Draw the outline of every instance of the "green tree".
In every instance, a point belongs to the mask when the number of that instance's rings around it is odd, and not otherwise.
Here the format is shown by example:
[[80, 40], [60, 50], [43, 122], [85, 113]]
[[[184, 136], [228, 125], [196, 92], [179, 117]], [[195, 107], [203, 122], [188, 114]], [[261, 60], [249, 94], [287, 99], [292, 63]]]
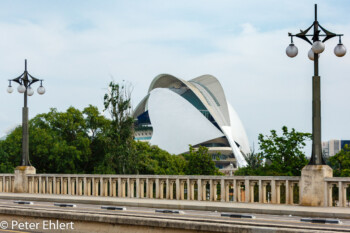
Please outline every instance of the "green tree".
[[107, 130], [110, 126], [111, 121], [101, 115], [97, 107], [90, 105], [84, 109], [83, 112], [86, 128], [87, 126], [87, 134], [90, 141], [90, 147], [91, 153], [88, 160], [85, 164], [84, 171], [90, 171], [94, 173], [101, 173], [100, 171], [106, 170], [100, 164], [104, 164], [105, 154], [109, 153], [108, 152], [107, 139], [106, 134]]
[[137, 172], [136, 156], [133, 135], [133, 119], [131, 115], [131, 109], [130, 94], [131, 96], [130, 86], [124, 84], [119, 84], [111, 81], [109, 85], [109, 90], [104, 97], [104, 103], [105, 111], [109, 112], [112, 119], [106, 133], [107, 137], [107, 145], [108, 153], [106, 154], [103, 162], [97, 170], [103, 173], [133, 174]]
[[329, 159], [330, 164], [333, 169], [333, 175], [337, 177], [350, 177], [350, 147], [349, 145], [345, 145], [343, 149], [339, 152], [333, 156], [332, 155]]
[[257, 169], [262, 167], [263, 165], [263, 161], [262, 154], [260, 153], [256, 153], [254, 149], [255, 148], [251, 149], [252, 152], [244, 156], [246, 160], [248, 167], [251, 167], [253, 169]]
[[4, 145], [3, 147], [4, 142], [2, 141], [0, 141], [0, 173], [13, 173], [14, 171], [14, 165], [12, 161], [11, 163], [11, 158], [9, 154], [4, 149]]
[[263, 172], [264, 165], [263, 160], [262, 153], [256, 153], [254, 149], [252, 149], [252, 152], [244, 156], [247, 162], [247, 166], [245, 167], [239, 168], [236, 172], [235, 170], [235, 175], [239, 176], [256, 175], [260, 175], [265, 172]]
[[139, 174], [147, 174], [170, 175], [185, 175], [184, 171], [187, 164], [187, 162], [182, 155], [172, 155], [166, 151], [162, 150], [157, 146], [151, 146], [150, 143], [137, 141], [135, 144], [136, 148], [137, 166], [137, 170]]
[[219, 169], [215, 167], [215, 163], [212, 158], [212, 157], [213, 156], [208, 153], [208, 148], [201, 146], [198, 147], [200, 148], [193, 148], [191, 145], [189, 149], [189, 153], [185, 154], [184, 155], [185, 159], [189, 162], [188, 163], [185, 170], [186, 175], [222, 175], [219, 171]]
[[258, 167], [254, 167], [250, 164], [244, 168], [239, 168], [234, 174], [239, 175], [272, 175], [301, 176], [301, 169], [309, 162], [302, 150], [306, 144], [305, 145], [305, 140], [310, 140], [312, 135], [308, 133], [297, 132], [293, 127], [290, 132], [286, 126], [282, 126], [282, 136], [278, 136], [276, 130], [271, 130], [271, 135], [265, 135], [259, 134], [258, 141], [259, 139], [259, 146], [260, 152], [253, 155], [253, 160], [264, 160], [264, 164], [259, 165]]
[[22, 147], [22, 128], [20, 127], [16, 127], [6, 138], [5, 140], [1, 141], [0, 142], [0, 164], [1, 172], [4, 173], [8, 173], [6, 172], [12, 173], [14, 172], [14, 168], [19, 165], [21, 161]]
[[271, 135], [267, 136], [259, 135], [259, 144], [262, 155], [266, 160], [268, 169], [267, 172], [271, 175], [286, 175], [290, 176], [292, 175], [297, 176], [301, 176], [301, 170], [308, 162], [306, 157], [302, 150], [305, 145], [305, 140], [309, 139], [310, 140], [312, 136], [310, 133], [306, 133], [298, 132], [293, 128], [289, 132], [287, 127], [283, 125], [282, 130], [282, 136], [278, 136], [275, 130], [271, 130]]
[[[29, 145], [30, 161], [36, 168], [38, 173], [94, 173], [94, 163], [100, 161], [103, 154], [99, 154], [106, 146], [102, 143], [97, 143], [104, 131], [102, 125], [108, 125], [108, 120], [99, 114], [96, 107], [90, 106], [84, 110], [84, 113], [72, 107], [68, 108], [66, 112], [59, 112], [55, 109], [51, 109], [50, 112], [38, 115], [29, 121]], [[0, 169], [4, 172], [9, 171], [20, 164], [22, 131], [21, 127], [17, 127], [13, 132], [9, 134], [5, 140], [0, 143]], [[91, 123], [95, 121], [94, 125]], [[92, 119], [97, 118], [97, 120]]]
[[80, 173], [84, 172], [85, 164], [91, 154], [90, 145], [90, 141], [88, 137], [88, 132], [82, 112], [75, 108], [71, 107], [65, 112], [59, 112], [55, 109], [51, 109], [49, 113], [38, 115], [30, 121], [30, 136], [30, 154], [32, 163], [37, 167], [38, 171], [43, 172], [72, 173]]

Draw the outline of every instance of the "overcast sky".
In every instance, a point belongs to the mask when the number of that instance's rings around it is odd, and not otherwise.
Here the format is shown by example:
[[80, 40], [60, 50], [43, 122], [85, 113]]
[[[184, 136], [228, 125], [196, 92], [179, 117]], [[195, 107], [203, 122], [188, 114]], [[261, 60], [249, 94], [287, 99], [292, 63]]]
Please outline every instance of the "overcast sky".
[[[306, 55], [311, 46], [296, 37], [295, 43], [299, 50], [298, 57], [291, 59], [286, 56], [285, 50], [290, 42], [287, 32], [295, 33], [310, 26], [314, 19], [314, 1], [283, 1], [279, 0], [233, 1], [178, 0], [174, 1], [82, 1], [13, 1], [0, 0], [0, 137], [5, 135], [8, 130], [21, 123], [22, 117], [23, 95], [15, 91], [11, 95], [6, 92], [8, 80], [16, 77], [22, 73], [24, 68], [24, 58], [28, 59], [28, 70], [33, 76], [43, 79], [47, 92], [43, 97], [35, 93], [29, 100], [30, 119], [39, 113], [47, 113], [52, 106], [63, 112], [70, 106], [82, 109], [90, 104], [98, 106], [103, 111], [103, 96], [109, 82], [113, 79], [118, 82], [126, 80], [134, 86], [132, 97], [134, 107], [146, 95], [148, 87], [154, 77], [163, 72], [188, 80], [204, 74], [210, 74], [218, 78], [224, 88], [226, 96], [238, 113], [245, 127], [251, 145], [257, 146], [257, 137], [259, 133], [268, 134], [271, 129], [280, 129], [284, 125], [302, 132], [311, 132], [311, 98], [313, 65]], [[335, 57], [333, 51], [338, 39], [332, 39], [326, 42], [326, 49], [320, 58], [320, 75], [322, 79], [322, 139], [350, 139], [350, 110], [349, 105], [350, 91], [350, 53], [342, 58]], [[344, 34], [343, 43], [350, 49], [350, 1], [344, 0], [330, 1], [318, 1], [318, 19], [321, 25], [332, 32]], [[305, 151], [310, 154], [310, 145]]]

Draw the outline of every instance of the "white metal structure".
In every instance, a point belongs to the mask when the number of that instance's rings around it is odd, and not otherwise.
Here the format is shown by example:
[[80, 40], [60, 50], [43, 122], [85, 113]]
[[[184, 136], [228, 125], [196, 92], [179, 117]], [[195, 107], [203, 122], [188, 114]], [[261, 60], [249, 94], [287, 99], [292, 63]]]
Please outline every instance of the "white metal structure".
[[149, 88], [147, 96], [139, 103], [134, 112], [134, 117], [136, 121], [135, 140], [149, 141], [151, 145], [156, 145], [170, 153], [177, 154], [186, 153], [189, 149], [189, 145], [197, 146], [202, 145], [208, 147], [211, 154], [218, 154], [221, 156], [220, 160], [227, 161], [219, 168], [223, 168], [231, 163], [238, 167], [246, 166], [246, 162], [243, 154], [250, 153], [248, 140], [243, 125], [234, 109], [227, 101], [222, 86], [216, 78], [210, 75], [204, 75], [188, 81], [183, 80], [167, 74], [161, 74], [154, 79]]

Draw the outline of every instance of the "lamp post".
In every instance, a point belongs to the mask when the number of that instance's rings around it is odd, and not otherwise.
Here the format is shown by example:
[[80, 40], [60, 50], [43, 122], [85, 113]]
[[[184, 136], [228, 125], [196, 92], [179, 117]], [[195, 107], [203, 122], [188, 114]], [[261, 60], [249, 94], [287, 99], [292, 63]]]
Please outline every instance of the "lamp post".
[[19, 77], [9, 80], [9, 85], [7, 89], [8, 94], [13, 92], [13, 87], [11, 86], [11, 82], [15, 82], [19, 84], [18, 88], [17, 89], [19, 93], [24, 93], [24, 106], [22, 112], [22, 155], [21, 166], [30, 166], [29, 155], [29, 144], [28, 121], [28, 113], [27, 100], [27, 96], [31, 96], [35, 93], [31, 86], [36, 82], [40, 81], [40, 85], [37, 90], [38, 94], [42, 95], [45, 93], [45, 89], [42, 85], [42, 80], [36, 78], [30, 75], [27, 70], [27, 60], [25, 60], [25, 69], [23, 73]]
[[[322, 155], [321, 136], [321, 109], [320, 78], [318, 70], [319, 68], [319, 58], [320, 54], [324, 51], [325, 47], [324, 42], [334, 37], [339, 37], [339, 44], [335, 47], [334, 52], [336, 56], [341, 57], [346, 54], [346, 50], [345, 46], [341, 42], [341, 38], [344, 34], [336, 34], [329, 31], [322, 27], [317, 20], [317, 4], [315, 4], [315, 19], [313, 23], [310, 27], [305, 30], [300, 30], [301, 32], [296, 34], [288, 33], [291, 38], [291, 44], [287, 47], [286, 52], [287, 56], [291, 57], [295, 57], [298, 53], [298, 49], [293, 42], [293, 37], [297, 37], [304, 40], [312, 46], [308, 54], [309, 59], [314, 61], [314, 74], [312, 84], [313, 99], [312, 104], [312, 153], [309, 165], [324, 165], [325, 163], [324, 159]], [[313, 33], [308, 33], [313, 27]], [[311, 38], [312, 42], [308, 39]]]

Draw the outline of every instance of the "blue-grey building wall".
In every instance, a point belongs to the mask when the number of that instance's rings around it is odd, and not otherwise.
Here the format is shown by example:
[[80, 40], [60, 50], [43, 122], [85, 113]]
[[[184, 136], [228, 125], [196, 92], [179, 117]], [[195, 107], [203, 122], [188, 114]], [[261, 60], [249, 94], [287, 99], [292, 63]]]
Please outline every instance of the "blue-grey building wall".
[[350, 140], [341, 140], [341, 149], [343, 149], [346, 144], [350, 147]]

